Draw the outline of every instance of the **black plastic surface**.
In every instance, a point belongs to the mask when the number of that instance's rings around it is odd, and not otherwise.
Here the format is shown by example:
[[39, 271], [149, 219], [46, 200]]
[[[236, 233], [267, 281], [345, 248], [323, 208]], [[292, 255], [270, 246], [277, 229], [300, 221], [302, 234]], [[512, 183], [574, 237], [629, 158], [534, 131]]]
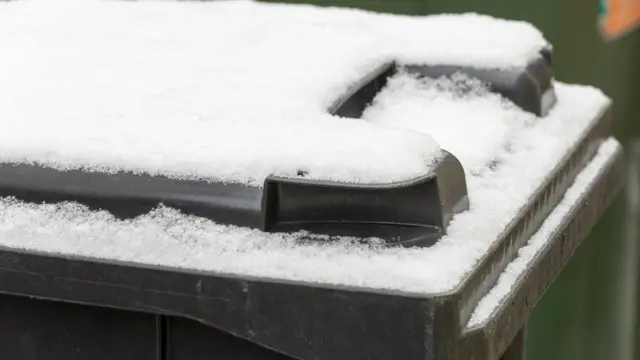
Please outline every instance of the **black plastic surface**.
[[245, 360], [290, 360], [291, 358], [229, 334], [188, 319], [163, 315], [128, 311], [37, 299], [30, 299], [9, 295], [0, 295], [0, 315], [3, 319], [0, 323], [0, 347], [2, 359], [21, 360], [202, 360], [222, 359]]
[[265, 184], [265, 195], [266, 216], [265, 229], [278, 232], [292, 232], [304, 230], [319, 234], [364, 237], [374, 236], [383, 239], [389, 244], [398, 244], [408, 246], [433, 244], [444, 233], [453, 214], [466, 210], [469, 206], [464, 175], [461, 164], [452, 155], [445, 152], [431, 174], [414, 180], [383, 185], [369, 185], [338, 183], [323, 181], [311, 181], [303, 179], [268, 178]]
[[[578, 173], [589, 161], [598, 145], [612, 134], [611, 111], [595, 116], [593, 125], [567, 154], [502, 233], [456, 289], [448, 293], [418, 295], [386, 290], [318, 284], [188, 270], [79, 257], [68, 254], [50, 254], [0, 247], [0, 295], [17, 297], [0, 300], [5, 323], [0, 325], [7, 338], [0, 340], [0, 349], [14, 359], [92, 359], [71, 353], [75, 350], [82, 354], [107, 354], [112, 358], [147, 358], [149, 351], [162, 360], [188, 360], [217, 349], [231, 353], [225, 358], [279, 359], [279, 354], [301, 360], [386, 360], [390, 359], [451, 360], [494, 360], [503, 355], [524, 325], [535, 304], [608, 205], [621, 185], [623, 164], [619, 152], [600, 171], [595, 181], [581, 196], [531, 265], [526, 275], [516, 282], [505, 300], [490, 318], [473, 328], [466, 328], [469, 315], [480, 299], [496, 282], [499, 275], [540, 225]], [[445, 181], [437, 185], [440, 195], [458, 188]], [[21, 339], [30, 337], [27, 347], [16, 345]], [[128, 349], [123, 345], [128, 339], [136, 349]], [[36, 354], [30, 345], [39, 346]]]
[[0, 334], [0, 358], [11, 360], [156, 360], [156, 315], [59, 302], [43, 301], [7, 295], [1, 295], [0, 300]]
[[488, 83], [491, 90], [505, 97], [524, 110], [539, 116], [545, 116], [556, 101], [553, 86], [553, 71], [550, 65], [544, 57], [540, 58], [532, 62], [525, 68], [509, 69], [503, 70], [450, 66], [405, 66], [407, 71], [434, 78], [450, 75], [460, 72]]
[[259, 346], [247, 340], [242, 339], [192, 320], [175, 317], [162, 316], [166, 333], [165, 352], [159, 359], [174, 360], [214, 360], [218, 359], [223, 360], [292, 360], [293, 358]]
[[[160, 203], [188, 213], [212, 219], [220, 223], [256, 228], [264, 231], [285, 232], [304, 230], [337, 236], [377, 237], [389, 244], [418, 245], [430, 245], [444, 233], [452, 214], [466, 209], [468, 205], [464, 175], [461, 165], [452, 155], [445, 152], [433, 172], [421, 178], [410, 181], [380, 185], [359, 185], [301, 179], [267, 178], [263, 189], [235, 184], [224, 184], [201, 181], [178, 180], [157, 176], [138, 175], [127, 173], [110, 174], [75, 170], [65, 171], [24, 164], [0, 164], [0, 196], [13, 196], [24, 201], [41, 202], [77, 201], [93, 208], [107, 210], [121, 218], [133, 217], [147, 212]], [[447, 181], [438, 181], [445, 175]]]
[[[536, 303], [620, 188], [622, 167], [619, 154], [602, 169], [594, 185], [586, 190], [529, 268], [527, 275], [516, 282], [507, 297], [490, 318], [475, 328], [466, 328], [470, 313], [532, 233], [536, 231], [604, 139], [611, 136], [611, 112], [596, 115], [597, 121], [539, 188], [458, 287], [449, 293], [417, 295], [385, 290], [317, 284], [135, 264], [0, 247], [0, 357], [15, 360], [155, 359], [162, 360], [236, 359], [365, 360], [492, 360], [516, 354], [524, 324]], [[354, 235], [379, 234], [389, 242], [405, 245], [428, 244], [442, 234], [453, 215], [469, 206], [462, 170], [454, 156], [444, 156], [429, 176], [409, 182], [379, 186], [351, 185], [293, 179], [268, 178], [263, 189], [124, 174], [110, 175], [7, 165], [0, 166], [0, 193], [37, 202], [75, 200], [128, 218], [147, 211], [159, 202], [193, 213], [229, 223], [275, 231], [311, 230], [327, 234]], [[352, 90], [334, 110], [347, 109], [354, 117], [389, 76], [385, 67]], [[528, 67], [526, 78], [536, 79], [547, 71]]]
[[312, 180], [268, 177], [263, 189], [235, 184], [224, 184], [127, 173], [111, 174], [76, 170], [64, 171], [27, 164], [0, 164], [0, 196], [13, 196], [24, 201], [43, 202], [76, 201], [94, 208], [107, 210], [121, 218], [130, 218], [147, 212], [161, 203], [188, 213], [208, 218], [220, 223], [256, 228], [261, 230], [284, 232], [305, 230], [327, 235], [342, 236], [377, 237], [388, 243], [410, 246], [423, 246], [432, 244], [443, 234], [453, 213], [463, 211], [468, 207], [464, 174], [461, 165], [451, 154], [443, 153], [443, 157], [429, 175], [411, 181], [380, 185], [358, 185]]
[[553, 84], [554, 73], [551, 64], [551, 50], [543, 50], [539, 58], [529, 63], [526, 67], [506, 69], [489, 69], [443, 65], [432, 66], [422, 65], [406, 65], [388, 64], [379, 68], [363, 79], [360, 85], [351, 89], [342, 97], [335, 101], [328, 111], [333, 114], [343, 117], [352, 118], [360, 118], [364, 110], [371, 102], [379, 91], [386, 85], [387, 79], [401, 69], [410, 73], [431, 78], [437, 78], [461, 73], [487, 83], [491, 90], [510, 100], [522, 109], [539, 116], [545, 116], [555, 103], [556, 99]]
[[[4, 312], [0, 327], [5, 335], [0, 341], [0, 350], [13, 360], [102, 359], [147, 359], [151, 353], [161, 360], [184, 360], [212, 358], [250, 359], [377, 360], [399, 359], [442, 360], [495, 360], [505, 353], [540, 297], [609, 203], [620, 185], [622, 163], [619, 157], [604, 168], [595, 185], [587, 190], [549, 241], [548, 250], [531, 265], [530, 273], [515, 284], [512, 290], [514, 298], [503, 303], [494, 316], [477, 328], [466, 329], [460, 320], [462, 308], [470, 300], [459, 290], [445, 294], [426, 294], [422, 296], [380, 290], [300, 283], [140, 265], [0, 248], [0, 295], [0, 307]], [[496, 274], [504, 268], [496, 263], [474, 266], [473, 273], [489, 267]], [[468, 286], [483, 287], [489, 285], [483, 281]], [[44, 351], [35, 352], [29, 346], [36, 345]], [[31, 337], [24, 347], [19, 341]]]
[[[208, 218], [220, 223], [254, 228], [266, 231], [288, 232], [304, 230], [322, 235], [336, 236], [377, 237], [386, 243], [408, 246], [424, 246], [432, 244], [446, 231], [446, 227], [453, 214], [466, 210], [469, 206], [463, 169], [453, 155], [447, 152], [431, 174], [408, 182], [380, 185], [355, 185], [308, 180], [303, 178], [291, 179], [271, 177], [266, 180], [263, 189], [241, 185], [189, 180], [178, 180], [160, 176], [141, 175], [123, 172], [114, 174], [74, 170], [64, 171], [27, 164], [0, 164], [0, 196], [13, 196], [25, 201], [42, 202], [76, 201], [96, 209], [104, 209], [121, 218], [131, 218], [145, 213], [160, 204], [176, 208], [186, 213]], [[425, 76], [436, 77], [462, 72], [487, 82], [493, 90], [505, 96], [524, 109], [539, 114], [544, 114], [553, 103], [552, 69], [550, 63], [550, 51], [543, 50], [541, 57], [524, 68], [501, 71], [449, 66], [403, 66], [405, 70]], [[384, 86], [388, 77], [397, 71], [396, 65], [388, 64], [378, 68], [346, 91], [328, 111], [333, 114], [346, 117], [359, 117], [364, 109]]]
[[180, 209], [187, 213], [214, 219], [222, 223], [263, 229], [262, 198], [262, 189], [233, 184], [210, 183], [203, 181], [177, 180], [159, 176], [137, 175], [129, 173], [110, 174], [101, 172], [89, 172], [77, 170], [61, 171], [55, 169], [25, 164], [0, 164], [0, 196], [14, 196], [22, 200], [36, 203], [45, 202], [76, 201], [96, 209], [105, 209], [120, 218], [131, 218], [148, 212], [160, 203]]

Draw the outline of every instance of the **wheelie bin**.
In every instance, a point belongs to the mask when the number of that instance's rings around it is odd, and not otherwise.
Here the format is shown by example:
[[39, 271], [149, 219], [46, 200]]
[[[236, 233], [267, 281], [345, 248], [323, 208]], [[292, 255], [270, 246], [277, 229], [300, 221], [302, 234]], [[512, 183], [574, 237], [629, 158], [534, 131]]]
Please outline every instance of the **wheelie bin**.
[[[616, 122], [616, 134], [625, 145], [640, 135], [640, 106], [638, 89], [640, 85], [640, 33], [638, 29], [640, 6], [638, 1], [574, 0], [559, 1], [459, 0], [348, 0], [290, 0], [289, 3], [308, 3], [332, 6], [356, 7], [374, 11], [407, 14], [425, 14], [475, 12], [506, 18], [528, 21], [539, 27], [554, 46], [553, 64], [556, 77], [563, 81], [590, 84], [601, 88], [612, 98]], [[635, 335], [636, 311], [629, 311], [629, 306], [622, 305], [630, 302], [639, 308], [634, 289], [627, 279], [638, 254], [626, 255], [627, 249], [635, 248], [629, 243], [638, 240], [625, 237], [628, 217], [624, 210], [629, 206], [621, 195], [542, 300], [531, 321], [527, 335], [527, 350], [531, 360], [571, 359], [582, 360], [631, 359], [635, 342], [640, 341], [640, 333]], [[640, 351], [636, 351], [635, 359], [640, 359]]]
[[[30, 81], [33, 87], [3, 82], [4, 146], [9, 148], [0, 167], [0, 290], [3, 315], [0, 349], [10, 359], [323, 359], [523, 359], [527, 323], [537, 303], [613, 199], [623, 180], [622, 151], [612, 136], [613, 118], [609, 103], [598, 91], [553, 82], [554, 51], [537, 43], [526, 49], [527, 61], [507, 70], [466, 64], [465, 56], [429, 64], [429, 55], [450, 53], [435, 37], [415, 38], [415, 45], [427, 47], [418, 64], [397, 63], [381, 52], [375, 67], [360, 61], [367, 53], [387, 51], [410, 34], [386, 43], [389, 47], [367, 47], [375, 39], [350, 22], [358, 19], [366, 27], [371, 15], [350, 12], [324, 13], [320, 9], [263, 7], [251, 2], [198, 3], [188, 2], [88, 2], [61, 0], [62, 9], [51, 2], [8, 2], [1, 26], [15, 31], [0, 36], [7, 50], [2, 78]], [[548, 159], [538, 155], [513, 164], [498, 156], [476, 172], [464, 170], [455, 153], [435, 146], [417, 131], [370, 127], [361, 120], [400, 81], [452, 76], [454, 89], [443, 95], [457, 107], [468, 90], [496, 100], [496, 92], [512, 102], [497, 107], [523, 120], [523, 126], [543, 131], [522, 149], [517, 142], [505, 148], [509, 155], [542, 148], [536, 139], [558, 140], [549, 166], [533, 174], [518, 166]], [[495, 198], [480, 199], [466, 190], [469, 179], [506, 168], [505, 183], [470, 183], [476, 191], [493, 185]], [[526, 183], [528, 187], [513, 195], [526, 196], [507, 217], [491, 218], [510, 199], [502, 192]], [[384, 154], [405, 149], [424, 151], [424, 158], [398, 166]], [[366, 134], [391, 147], [360, 143], [359, 152], [338, 153], [334, 148], [368, 140]], [[325, 39], [335, 16], [343, 31], [296, 52], [309, 38]], [[362, 183], [362, 174], [385, 173], [388, 166], [404, 174]], [[210, 108], [232, 125], [221, 128], [211, 127]], [[175, 30], [193, 36], [217, 34], [216, 41], [193, 42]], [[305, 162], [312, 151], [295, 156], [302, 147], [323, 155], [318, 163]], [[295, 165], [276, 171], [267, 165], [284, 158]], [[409, 177], [407, 164], [429, 169], [422, 175]], [[234, 31], [225, 34], [213, 17], [222, 23], [231, 17]], [[492, 226], [484, 232], [475, 228], [474, 214]], [[246, 43], [235, 58], [220, 50]], [[339, 131], [324, 132], [323, 124], [340, 131], [355, 126], [352, 138]], [[467, 16], [481, 30], [491, 19]], [[88, 114], [99, 117], [98, 130], [86, 125]], [[487, 87], [469, 89], [470, 77], [482, 80]], [[320, 132], [291, 132], [287, 127], [307, 126]], [[109, 169], [111, 156], [124, 163], [125, 168]], [[182, 25], [171, 28], [156, 19], [180, 20]], [[62, 129], [90, 135], [79, 142]], [[453, 18], [446, 19], [430, 30], [446, 30]], [[297, 146], [286, 153], [278, 146], [288, 140]], [[269, 115], [273, 129], [254, 119]], [[315, 93], [309, 82], [321, 84], [327, 92]], [[304, 122], [306, 111], [318, 111], [318, 117]], [[219, 59], [202, 55], [212, 45]], [[515, 28], [537, 35], [523, 24], [510, 23]], [[268, 66], [254, 60], [261, 54], [271, 61]], [[397, 30], [395, 21], [375, 23]], [[298, 26], [295, 32], [278, 28], [283, 24]], [[121, 153], [107, 145], [128, 144]], [[167, 162], [181, 171], [164, 173]], [[48, 39], [52, 28], [65, 36]], [[254, 143], [263, 140], [266, 147], [257, 152]], [[292, 12], [273, 21], [280, 9]], [[36, 115], [40, 128], [27, 126]], [[100, 164], [90, 168], [83, 155]], [[252, 127], [238, 113], [252, 116]], [[283, 46], [282, 54], [265, 45]], [[33, 13], [43, 16], [43, 22], [33, 21]], [[467, 40], [470, 51], [483, 52]], [[58, 123], [41, 120], [62, 116]], [[487, 203], [486, 213], [473, 213]], [[494, 31], [496, 41], [505, 33]]]

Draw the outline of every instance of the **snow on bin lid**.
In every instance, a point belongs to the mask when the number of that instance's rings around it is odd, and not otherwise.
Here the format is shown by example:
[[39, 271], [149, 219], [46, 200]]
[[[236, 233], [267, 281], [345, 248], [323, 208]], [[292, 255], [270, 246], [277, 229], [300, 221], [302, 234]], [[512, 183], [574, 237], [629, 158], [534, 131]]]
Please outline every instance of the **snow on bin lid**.
[[[353, 83], [388, 61], [417, 64], [445, 64], [499, 68], [525, 66], [548, 44], [531, 25], [475, 15], [407, 17], [301, 6], [259, 4], [245, 1], [217, 2], [70, 0], [21, 0], [0, 4], [0, 153], [4, 161], [39, 162], [56, 167], [86, 167], [105, 171], [128, 170], [260, 185], [267, 174], [294, 175], [300, 167], [317, 179], [364, 182], [397, 181], [426, 173], [440, 146], [455, 153], [465, 168], [471, 208], [455, 217], [439, 242], [430, 248], [372, 248], [347, 241], [321, 244], [298, 243], [299, 234], [273, 234], [218, 224], [164, 207], [135, 219], [119, 221], [108, 213], [90, 211], [77, 204], [35, 205], [0, 198], [0, 245], [54, 253], [325, 284], [397, 290], [422, 294], [452, 290], [491, 246], [536, 189], [609, 104], [609, 100], [596, 89], [555, 83], [558, 101], [547, 116], [538, 118], [487, 92], [461, 96], [447, 84], [422, 82], [402, 74], [393, 77], [360, 119], [342, 119], [327, 114], [327, 108]], [[594, 161], [604, 162], [618, 144], [611, 139]]]
[[353, 10], [253, 3], [249, 1], [215, 2], [72, 0], [18, 0], [0, 4], [0, 162], [35, 163], [60, 169], [78, 168], [108, 172], [129, 171], [260, 186], [267, 175], [293, 176], [303, 168], [307, 178], [362, 183], [381, 183], [405, 180], [426, 174], [440, 153], [440, 146], [427, 134], [358, 119], [345, 119], [327, 114], [327, 108], [356, 81], [385, 63], [440, 64], [494, 68], [520, 67], [540, 56], [540, 50], [548, 45], [541, 33], [529, 24], [473, 14], [418, 17], [385, 15]]
[[[453, 219], [445, 236], [430, 248], [372, 248], [344, 240], [332, 243], [298, 243], [299, 234], [272, 234], [250, 229], [220, 225], [208, 220], [186, 215], [165, 207], [132, 220], [119, 221], [107, 212], [93, 212], [78, 204], [36, 205], [5, 199], [0, 199], [0, 245], [15, 248], [149, 264], [275, 279], [300, 281], [323, 284], [395, 290], [421, 294], [439, 293], [454, 289], [482, 256], [487, 253], [500, 234], [554, 168], [609, 104], [609, 99], [594, 88], [556, 83], [558, 102], [547, 117], [538, 118], [505, 103], [498, 97], [488, 93], [466, 96], [454, 95], [440, 83], [422, 83], [400, 75], [379, 96], [365, 115], [372, 121], [378, 121], [383, 112], [398, 119], [397, 126], [429, 131], [440, 128], [434, 135], [441, 143], [457, 148], [466, 172], [471, 208]], [[567, 202], [580, 193], [619, 147], [612, 138], [602, 146], [599, 153], [568, 194]], [[418, 95], [437, 97], [437, 106], [419, 105], [407, 109], [397, 104]], [[492, 119], [497, 121], [479, 133], [476, 122]], [[500, 159], [500, 165], [492, 169], [485, 165], [487, 159]], [[483, 143], [484, 157], [475, 154], [474, 143]], [[410, 119], [446, 119], [441, 123], [424, 123]], [[557, 220], [566, 206], [561, 204], [552, 221]], [[542, 226], [542, 238], [549, 226]], [[458, 116], [461, 110], [466, 116]]]

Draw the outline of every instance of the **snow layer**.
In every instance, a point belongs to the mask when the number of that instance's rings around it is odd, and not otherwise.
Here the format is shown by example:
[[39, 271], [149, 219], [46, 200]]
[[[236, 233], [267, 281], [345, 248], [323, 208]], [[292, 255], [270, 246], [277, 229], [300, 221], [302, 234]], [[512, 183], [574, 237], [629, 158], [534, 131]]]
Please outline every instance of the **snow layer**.
[[526, 23], [495, 19], [474, 14], [415, 17], [375, 14], [362, 11], [235, 1], [194, 2], [188, 1], [21, 0], [0, 3], [0, 162], [38, 163], [57, 168], [82, 168], [93, 171], [128, 171], [231, 182], [260, 186], [267, 175], [295, 176], [300, 169], [310, 178], [364, 183], [406, 180], [427, 173], [441, 149], [429, 135], [402, 128], [391, 130], [379, 122], [343, 119], [326, 114], [326, 109], [353, 83], [388, 61], [419, 64], [447, 64], [497, 68], [519, 67], [539, 56], [539, 49], [549, 46], [538, 30]]
[[504, 300], [518, 280], [524, 276], [530, 264], [538, 255], [540, 250], [544, 248], [567, 215], [573, 208], [585, 191], [591, 186], [600, 171], [609, 161], [614, 153], [621, 150], [619, 143], [613, 139], [609, 139], [601, 145], [598, 154], [594, 159], [577, 177], [574, 184], [566, 193], [563, 199], [556, 207], [541, 227], [530, 239], [527, 244], [518, 251], [518, 257], [509, 264], [498, 280], [497, 284], [490, 291], [479, 303], [472, 314], [468, 327], [475, 327], [487, 320]]
[[401, 73], [389, 79], [387, 86], [375, 97], [373, 104], [366, 109], [362, 118], [373, 123], [396, 128], [411, 129], [433, 136], [442, 147], [456, 156], [461, 162], [467, 172], [474, 176], [497, 164], [516, 139], [518, 132], [534, 124], [537, 118], [532, 114], [525, 113], [517, 107], [497, 94], [491, 93], [485, 85], [479, 81], [462, 75], [455, 75], [451, 78], [429, 79], [420, 79], [410, 74]]
[[[317, 244], [296, 242], [300, 235], [269, 234], [253, 230], [219, 225], [207, 220], [185, 215], [168, 208], [161, 208], [133, 220], [118, 221], [105, 212], [94, 212], [76, 204], [50, 205], [29, 205], [9, 199], [0, 200], [0, 245], [70, 255], [78, 255], [131, 262], [315, 283], [396, 290], [422, 294], [452, 290], [486, 252], [548, 174], [610, 102], [602, 93], [590, 87], [556, 84], [558, 102], [547, 117], [537, 118], [478, 88], [464, 94], [458, 81], [417, 79], [401, 74], [380, 95], [368, 111], [368, 119], [396, 119], [395, 126], [431, 132], [445, 148], [455, 148], [464, 165], [478, 171], [466, 171], [471, 206], [470, 210], [456, 216], [449, 225], [447, 235], [431, 248], [387, 248], [358, 244], [347, 239], [337, 243]], [[413, 94], [419, 98], [432, 96], [440, 105], [416, 106], [403, 115], [403, 106], [394, 106]], [[477, 122], [487, 122], [488, 131], [479, 135]], [[457, 116], [457, 106], [469, 110], [463, 117]], [[601, 161], [607, 155], [604, 150], [595, 161]], [[478, 155], [476, 145], [489, 155]], [[494, 159], [489, 166], [481, 167], [490, 158]]]

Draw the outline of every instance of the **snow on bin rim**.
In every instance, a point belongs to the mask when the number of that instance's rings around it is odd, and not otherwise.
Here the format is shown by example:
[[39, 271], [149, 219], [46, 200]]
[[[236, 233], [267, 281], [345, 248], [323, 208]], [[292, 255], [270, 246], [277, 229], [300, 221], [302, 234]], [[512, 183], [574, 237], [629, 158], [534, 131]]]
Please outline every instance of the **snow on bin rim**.
[[20, 0], [0, 4], [0, 137], [0, 162], [35, 163], [60, 169], [81, 168], [90, 171], [127, 171], [261, 186], [266, 175], [293, 177], [302, 170], [307, 178], [360, 183], [385, 183], [411, 179], [428, 173], [441, 150], [431, 136], [406, 129], [393, 129], [364, 121], [343, 119], [327, 114], [327, 108], [356, 81], [392, 59], [400, 63], [465, 65], [494, 68], [520, 67], [539, 56], [540, 49], [549, 46], [538, 30], [529, 24], [473, 14], [418, 17], [377, 14], [356, 10], [256, 3], [249, 1], [217, 2], [70, 0]]
[[[54, 205], [31, 205], [8, 199], [0, 199], [0, 246], [129, 262], [284, 280], [400, 291], [421, 294], [441, 293], [454, 289], [497, 239], [499, 235], [554, 167], [609, 104], [609, 100], [598, 90], [587, 87], [557, 83], [558, 102], [549, 115], [530, 123], [508, 137], [515, 140], [510, 152], [502, 154], [501, 165], [492, 170], [467, 174], [471, 209], [456, 216], [449, 225], [447, 235], [430, 248], [372, 248], [347, 241], [328, 244], [297, 244], [298, 234], [271, 234], [249, 229], [218, 225], [208, 220], [185, 215], [165, 207], [133, 220], [118, 221], [105, 212], [94, 212], [76, 204]], [[496, 111], [504, 111], [504, 104], [489, 96], [486, 101], [493, 104]], [[609, 156], [606, 145], [594, 159], [595, 164]], [[446, 101], [460, 104], [477, 99], [452, 97]], [[570, 193], [580, 191], [580, 182]], [[530, 114], [520, 111], [521, 116], [529, 118]], [[472, 122], [475, 116], [471, 112], [468, 121]], [[592, 165], [585, 172], [594, 171]]]
[[563, 199], [556, 207], [538, 231], [531, 237], [526, 245], [519, 249], [517, 258], [508, 265], [500, 276], [496, 284], [485, 297], [483, 297], [474, 310], [466, 328], [471, 328], [479, 325], [488, 320], [495, 310], [502, 304], [512, 288], [526, 273], [529, 266], [553, 237], [553, 234], [583, 194], [586, 189], [592, 185], [599, 172], [617, 151], [621, 150], [621, 146], [615, 139], [611, 138], [603, 143], [599, 150], [599, 155], [594, 158], [577, 177], [573, 185], [566, 193]]

